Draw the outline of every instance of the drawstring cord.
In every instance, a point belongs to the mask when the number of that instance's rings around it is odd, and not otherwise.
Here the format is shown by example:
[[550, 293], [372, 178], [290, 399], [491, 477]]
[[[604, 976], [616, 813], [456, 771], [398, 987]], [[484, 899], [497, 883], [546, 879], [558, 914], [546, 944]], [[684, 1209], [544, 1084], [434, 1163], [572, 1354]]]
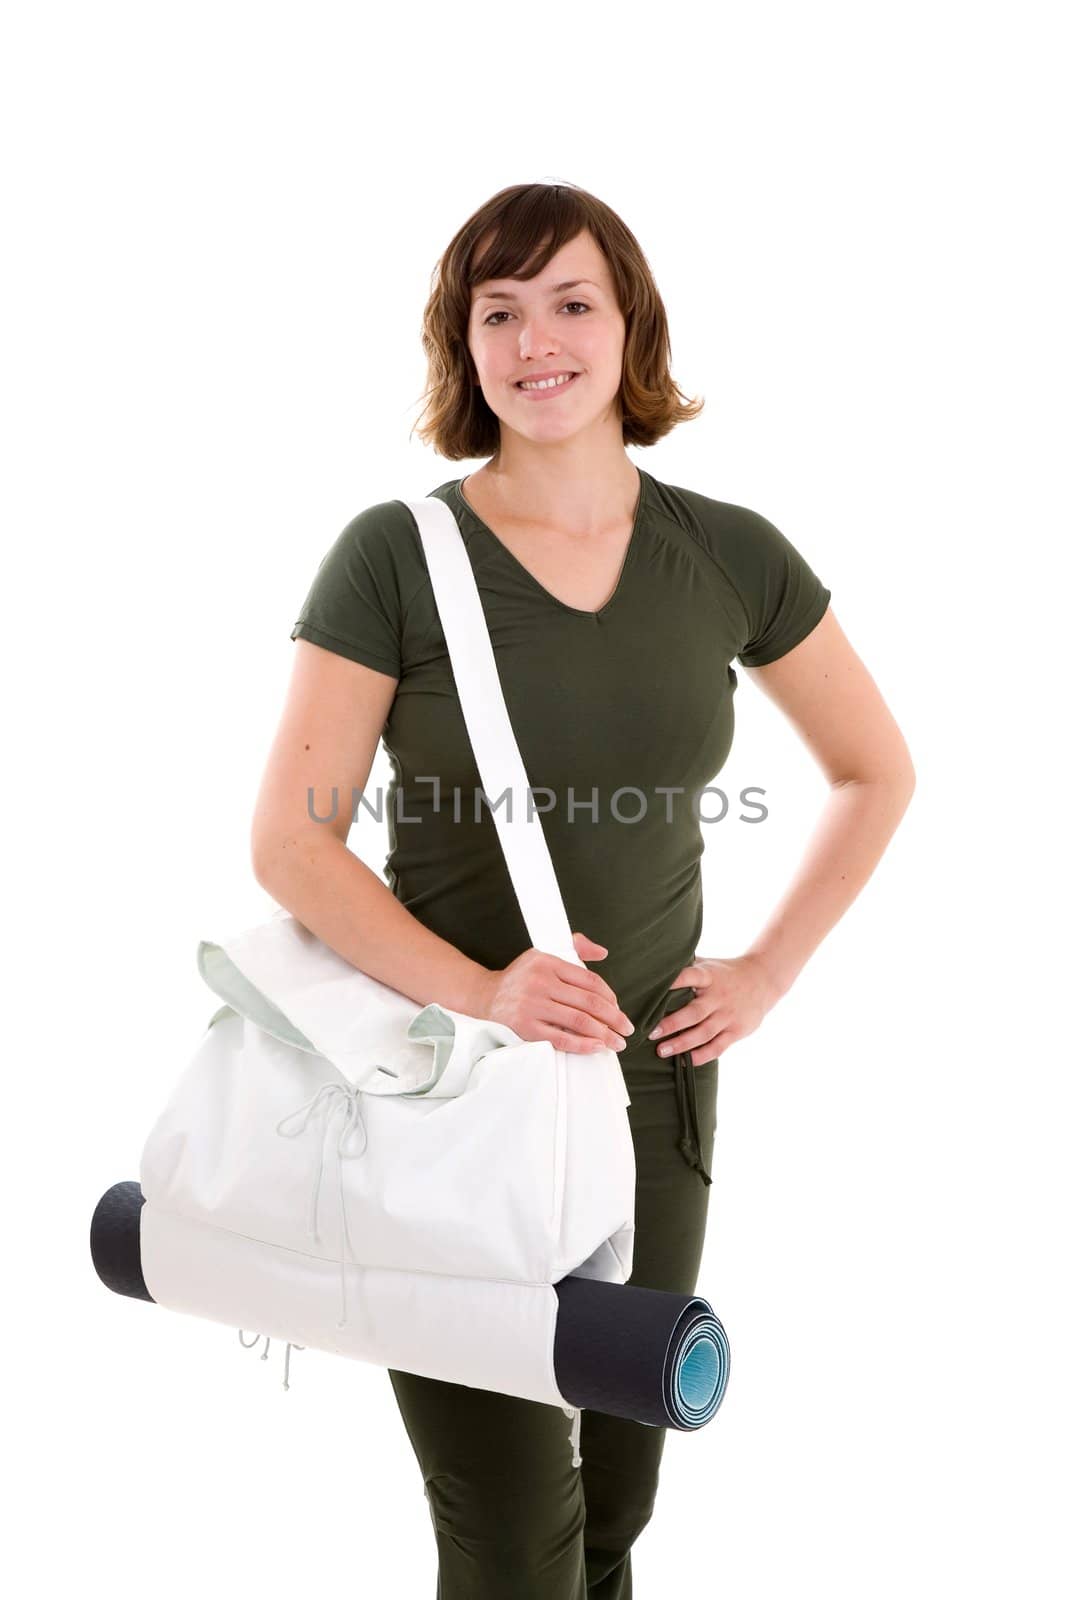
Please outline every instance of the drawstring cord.
[[[343, 1329], [347, 1323], [345, 1265], [351, 1250], [341, 1164], [341, 1158], [363, 1155], [367, 1146], [367, 1130], [359, 1105], [359, 1089], [348, 1083], [328, 1082], [320, 1087], [311, 1099], [276, 1125], [276, 1131], [284, 1137], [295, 1137], [302, 1133], [320, 1102], [325, 1105], [319, 1166], [311, 1196], [308, 1217], [308, 1231], [317, 1244], [321, 1242], [318, 1226], [318, 1203], [326, 1155], [326, 1143], [330, 1117], [335, 1103], [344, 1104], [344, 1116], [337, 1144], [338, 1158], [338, 1186], [343, 1232], [343, 1246], [340, 1264], [341, 1284], [341, 1319], [335, 1326]], [[287, 1341], [283, 1375], [283, 1390], [289, 1390], [290, 1353], [292, 1349], [305, 1350], [303, 1346]], [[363, 1131], [363, 1145], [358, 1151], [348, 1148], [349, 1137], [357, 1126]], [[238, 1329], [239, 1342], [243, 1348], [252, 1349], [262, 1335], [257, 1333], [250, 1343], [246, 1343], [242, 1329]], [[260, 1360], [267, 1360], [271, 1336], [265, 1336], [265, 1345]], [[301, 1118], [289, 1129], [284, 1124]]]
[[[289, 1373], [290, 1353], [291, 1349], [303, 1350], [306, 1348], [295, 1344], [287, 1343], [283, 1375], [283, 1389], [287, 1391], [289, 1387], [288, 1377]], [[253, 1348], [261, 1336], [257, 1333], [250, 1344], [246, 1343], [243, 1336], [243, 1330], [238, 1329], [239, 1343], [244, 1348], [249, 1349]], [[268, 1359], [270, 1336], [265, 1336], [265, 1346], [260, 1358], [263, 1362]]]
[[678, 1146], [687, 1164], [698, 1172], [707, 1187], [713, 1181], [702, 1162], [698, 1113], [695, 1093], [694, 1070], [691, 1051], [685, 1050], [677, 1053], [674, 1058], [675, 1084], [680, 1126], [682, 1133]]
[[[306, 1104], [277, 1123], [277, 1133], [293, 1138], [303, 1132], [320, 1101], [326, 1104], [323, 1125], [319, 1167], [311, 1197], [307, 1229], [317, 1244], [321, 1242], [318, 1227], [318, 1201], [326, 1154], [326, 1140], [333, 1104], [329, 1103], [331, 1095], [344, 1106], [344, 1119], [337, 1143], [338, 1161], [338, 1187], [344, 1240], [340, 1264], [341, 1288], [341, 1319], [335, 1326], [343, 1329], [347, 1323], [345, 1265], [351, 1250], [341, 1165], [341, 1159], [352, 1155], [361, 1156], [367, 1148], [367, 1128], [359, 1107], [360, 1090], [349, 1083], [328, 1082], [322, 1086]], [[357, 1150], [347, 1148], [350, 1135], [357, 1126], [363, 1130], [363, 1146]], [[302, 1117], [292, 1128], [286, 1129], [283, 1124]]]

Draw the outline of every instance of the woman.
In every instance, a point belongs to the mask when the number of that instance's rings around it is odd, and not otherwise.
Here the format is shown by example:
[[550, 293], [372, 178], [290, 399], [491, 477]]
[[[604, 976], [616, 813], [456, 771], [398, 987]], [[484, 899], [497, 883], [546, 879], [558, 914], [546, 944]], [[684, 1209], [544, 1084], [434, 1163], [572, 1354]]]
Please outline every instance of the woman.
[[[357, 966], [412, 997], [501, 1022], [565, 1051], [617, 1050], [627, 1086], [637, 1166], [633, 1284], [692, 1294], [701, 1262], [715, 1134], [718, 1066], [725, 1049], [754, 1031], [870, 876], [909, 802], [915, 776], [900, 731], [829, 609], [829, 592], [790, 542], [758, 512], [661, 482], [629, 461], [626, 445], [649, 446], [702, 407], [684, 402], [669, 375], [667, 316], [636, 239], [609, 207], [577, 187], [533, 184], [504, 189], [464, 224], [443, 255], [425, 316], [422, 342], [430, 360], [429, 416], [420, 434], [449, 460], [489, 457], [477, 471], [433, 490], [454, 512], [476, 576], [506, 700], [572, 924], [579, 966], [530, 949], [490, 811], [473, 803], [479, 783], [417, 530], [406, 506], [390, 500], [360, 511], [324, 556], [291, 637], [298, 641], [290, 692], [257, 802], [252, 851], [257, 880], [302, 923]], [[565, 1418], [556, 1407], [391, 1370], [392, 1386], [423, 1477], [439, 1550], [439, 1599], [619, 1600], [632, 1594], [631, 1548], [652, 1514], [666, 1431], [588, 1410], [582, 1414], [581, 1473], [573, 1472]], [[735, 656], [803, 735], [831, 784], [824, 815], [801, 874], [753, 947], [729, 958], [696, 955], [702, 917], [700, 795], [722, 766], [732, 742]], [[380, 737], [392, 761], [386, 885], [347, 846], [352, 804], [326, 825], [311, 820], [307, 792], [361, 796]]]

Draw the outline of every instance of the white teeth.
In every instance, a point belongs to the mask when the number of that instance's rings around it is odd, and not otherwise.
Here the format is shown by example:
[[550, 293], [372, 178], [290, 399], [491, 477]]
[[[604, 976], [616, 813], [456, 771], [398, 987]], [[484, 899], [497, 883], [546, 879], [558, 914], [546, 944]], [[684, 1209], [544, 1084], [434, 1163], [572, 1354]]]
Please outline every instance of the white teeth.
[[555, 387], [570, 381], [574, 374], [570, 374], [563, 377], [552, 379], [536, 381], [521, 382], [518, 386], [526, 389]]

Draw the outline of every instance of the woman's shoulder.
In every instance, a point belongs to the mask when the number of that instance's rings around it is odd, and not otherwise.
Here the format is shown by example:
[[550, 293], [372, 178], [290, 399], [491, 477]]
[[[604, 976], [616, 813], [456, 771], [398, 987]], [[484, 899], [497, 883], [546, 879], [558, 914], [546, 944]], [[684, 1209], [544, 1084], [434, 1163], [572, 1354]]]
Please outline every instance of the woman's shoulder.
[[389, 573], [407, 588], [412, 583], [419, 584], [428, 578], [429, 572], [421, 535], [412, 507], [421, 499], [443, 501], [455, 513], [456, 480], [448, 480], [423, 496], [414, 496], [378, 501], [366, 506], [351, 517], [335, 540], [335, 549]]
[[748, 636], [738, 658], [747, 666], [767, 664], [806, 635], [825, 612], [832, 595], [799, 547], [769, 517], [749, 506], [655, 480], [655, 491], [661, 510], [681, 526], [732, 586], [744, 609]]
[[730, 568], [761, 550], [765, 551], [783, 537], [779, 528], [765, 515], [748, 505], [716, 497], [689, 487], [653, 479], [655, 498], [659, 509], [674, 520], [713, 559]]
[[401, 497], [368, 504], [351, 516], [336, 536], [329, 554], [398, 576], [426, 577], [427, 569], [415, 519], [409, 506]]
[[399, 499], [371, 502], [351, 516], [320, 558], [290, 638], [305, 637], [399, 677], [412, 649], [412, 640], [422, 629], [420, 595], [429, 588], [429, 575], [415, 518], [408, 504]]

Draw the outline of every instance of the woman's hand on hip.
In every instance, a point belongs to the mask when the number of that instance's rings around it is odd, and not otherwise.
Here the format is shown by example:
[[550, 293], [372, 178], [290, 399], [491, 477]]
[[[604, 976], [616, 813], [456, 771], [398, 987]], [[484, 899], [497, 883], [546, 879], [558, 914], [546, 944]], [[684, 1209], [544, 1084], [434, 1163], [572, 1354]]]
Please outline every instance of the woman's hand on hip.
[[759, 956], [744, 955], [732, 958], [695, 957], [693, 964], [682, 968], [670, 988], [690, 987], [697, 991], [690, 1001], [662, 1018], [649, 1037], [657, 1042], [657, 1054], [669, 1059], [681, 1051], [691, 1051], [694, 1067], [718, 1058], [733, 1043], [755, 1031], [780, 996]]

